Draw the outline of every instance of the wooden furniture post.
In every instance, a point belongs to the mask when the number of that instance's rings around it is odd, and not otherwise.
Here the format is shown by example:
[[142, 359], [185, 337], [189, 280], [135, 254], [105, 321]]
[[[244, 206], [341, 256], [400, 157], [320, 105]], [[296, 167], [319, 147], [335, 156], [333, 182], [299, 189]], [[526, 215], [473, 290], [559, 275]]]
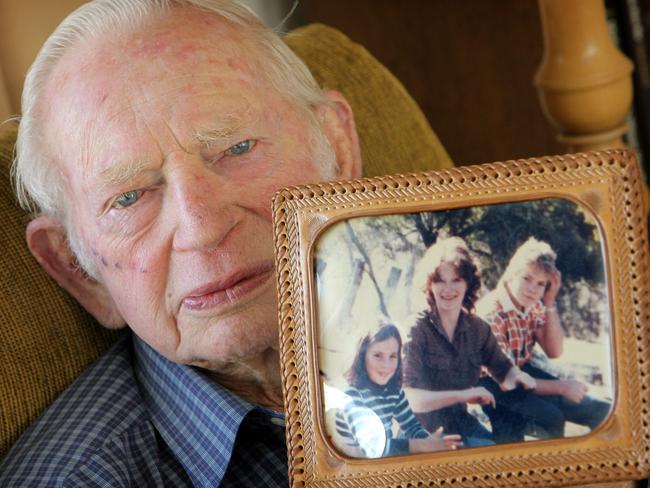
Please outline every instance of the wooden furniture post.
[[614, 45], [609, 35], [606, 18], [604, 0], [539, 0], [544, 42], [544, 52], [541, 64], [534, 78], [543, 111], [547, 119], [558, 132], [558, 141], [569, 146], [569, 151], [580, 151], [620, 147], [624, 147], [623, 136], [628, 128], [625, 120], [632, 102], [632, 63]]
[[[609, 35], [606, 18], [604, 0], [539, 0], [544, 42], [543, 58], [534, 80], [545, 117], [558, 132], [558, 141], [567, 145], [570, 152], [624, 147], [623, 136], [629, 128], [625, 120], [632, 101], [632, 76], [633, 64], [614, 45]], [[584, 485], [581, 488], [634, 488], [634, 482], [611, 482], [602, 484]]]

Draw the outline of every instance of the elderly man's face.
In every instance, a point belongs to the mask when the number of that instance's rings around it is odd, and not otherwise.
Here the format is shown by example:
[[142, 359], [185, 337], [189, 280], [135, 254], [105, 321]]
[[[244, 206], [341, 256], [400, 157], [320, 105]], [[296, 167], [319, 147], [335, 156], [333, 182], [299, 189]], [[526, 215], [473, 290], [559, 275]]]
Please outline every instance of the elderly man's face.
[[[74, 226], [98, 268], [99, 279], [115, 303], [119, 313], [135, 332], [165, 356], [180, 362], [218, 368], [224, 363], [257, 356], [277, 347], [277, 320], [270, 203], [273, 193], [280, 187], [324, 179], [324, 172], [314, 148], [314, 131], [303, 109], [279, 95], [255, 67], [255, 51], [241, 47], [242, 31], [213, 18], [181, 10], [138, 35], [113, 43], [92, 43], [69, 53], [61, 62], [48, 89], [50, 105], [45, 114], [55, 129], [46, 134], [60, 161], [65, 161], [64, 170], [71, 191], [70, 198]], [[330, 141], [345, 133], [346, 116], [329, 107], [317, 115], [330, 122]], [[358, 177], [357, 169], [340, 162], [342, 177]]]

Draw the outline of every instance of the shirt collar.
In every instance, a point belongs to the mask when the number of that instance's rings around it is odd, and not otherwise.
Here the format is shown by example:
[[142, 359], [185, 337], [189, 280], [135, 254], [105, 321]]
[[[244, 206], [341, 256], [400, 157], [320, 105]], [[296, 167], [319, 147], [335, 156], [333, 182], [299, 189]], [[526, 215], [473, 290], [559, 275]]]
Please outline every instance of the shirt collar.
[[497, 286], [498, 294], [498, 299], [504, 312], [507, 313], [514, 310], [519, 316], [524, 317], [530, 316], [530, 314], [539, 313], [544, 310], [541, 301], [538, 301], [523, 310], [516, 306], [512, 300], [511, 296], [506, 287], [504, 282], [500, 281]]
[[514, 311], [520, 313], [521, 311], [513, 302], [504, 282], [500, 281], [497, 286], [498, 294], [498, 299], [504, 312], [509, 313], [507, 312]]
[[454, 336], [450, 339], [447, 335], [443, 328], [437, 312], [430, 309], [428, 309], [426, 313], [429, 321], [437, 332], [449, 342], [453, 343], [455, 337], [458, 337], [459, 334], [464, 332], [468, 329], [469, 325], [467, 321], [467, 315], [464, 310], [461, 310], [459, 315], [458, 322], [456, 328], [454, 332]]
[[254, 406], [207, 378], [198, 370], [192, 367], [171, 362], [159, 354], [135, 335], [134, 346], [136, 353], [136, 373], [154, 425], [174, 455], [184, 467], [195, 486], [218, 486], [221, 482], [231, 458], [238, 429], [244, 419]]

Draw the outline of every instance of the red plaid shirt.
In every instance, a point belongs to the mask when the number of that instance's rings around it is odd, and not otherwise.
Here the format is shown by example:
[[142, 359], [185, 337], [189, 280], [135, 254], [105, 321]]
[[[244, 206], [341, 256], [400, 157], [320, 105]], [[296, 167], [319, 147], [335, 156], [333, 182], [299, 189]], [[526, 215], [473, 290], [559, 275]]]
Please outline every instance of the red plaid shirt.
[[523, 311], [515, 306], [503, 284], [499, 283], [497, 287], [478, 301], [476, 308], [477, 314], [489, 324], [502, 350], [519, 368], [530, 360], [536, 341], [534, 333], [537, 329], [546, 325], [546, 310], [541, 301]]

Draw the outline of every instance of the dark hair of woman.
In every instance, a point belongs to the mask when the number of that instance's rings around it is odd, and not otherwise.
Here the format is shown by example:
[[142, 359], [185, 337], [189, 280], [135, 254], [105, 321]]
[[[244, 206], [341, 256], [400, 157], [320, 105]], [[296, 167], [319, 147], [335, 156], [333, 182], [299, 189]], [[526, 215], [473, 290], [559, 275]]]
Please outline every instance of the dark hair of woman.
[[402, 345], [402, 341], [400, 333], [397, 327], [392, 324], [386, 324], [380, 326], [376, 332], [367, 334], [360, 342], [354, 359], [351, 367], [345, 374], [346, 379], [350, 385], [356, 388], [384, 388], [384, 386], [377, 385], [368, 376], [365, 360], [367, 350], [372, 344], [386, 340], [392, 337], [396, 339], [398, 344], [398, 364], [395, 373], [385, 386], [391, 391], [400, 389], [402, 385], [402, 359], [401, 355]]

